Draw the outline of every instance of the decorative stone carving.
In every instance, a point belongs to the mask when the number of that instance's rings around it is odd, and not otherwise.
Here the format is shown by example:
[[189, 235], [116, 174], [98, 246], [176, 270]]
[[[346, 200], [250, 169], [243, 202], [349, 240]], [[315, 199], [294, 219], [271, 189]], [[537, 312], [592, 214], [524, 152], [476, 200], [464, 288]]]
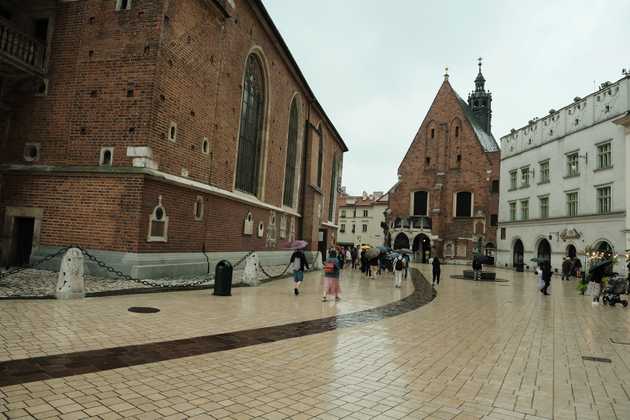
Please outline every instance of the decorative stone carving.
[[71, 248], [64, 255], [61, 262], [56, 289], [56, 299], [73, 299], [82, 298], [85, 296], [84, 273], [84, 258], [81, 250], [75, 248]]
[[467, 245], [465, 241], [459, 241], [457, 245], [457, 256], [460, 257], [466, 257], [467, 255]]
[[258, 238], [262, 238], [264, 235], [264, 224], [262, 221], [260, 223], [259, 221], [257, 233]]
[[245, 218], [244, 223], [243, 234], [246, 235], [252, 235], [253, 233], [253, 224], [254, 224], [253, 220], [253, 216], [251, 212], [248, 212]]
[[279, 234], [280, 239], [286, 239], [287, 235], [287, 218], [286, 214], [282, 214], [280, 217], [280, 221]]
[[242, 277], [241, 279], [242, 283], [252, 286], [258, 285], [258, 257], [255, 252], [246, 258], [245, 263], [245, 267], [242, 273]]
[[277, 242], [276, 237], [276, 212], [272, 210], [270, 211], [269, 222], [267, 227], [266, 240], [266, 247], [270, 248], [275, 247]]
[[148, 233], [147, 238], [147, 242], [167, 242], [168, 238], [168, 224], [169, 218], [162, 204], [162, 196], [158, 195], [158, 205], [153, 210], [150, 216]]
[[287, 238], [291, 241], [296, 239], [296, 228], [295, 219], [293, 216], [290, 221], [289, 238]]
[[446, 242], [444, 246], [444, 256], [448, 258], [451, 258], [455, 256], [455, 247], [453, 243], [454, 242], [448, 241], [450, 242]]

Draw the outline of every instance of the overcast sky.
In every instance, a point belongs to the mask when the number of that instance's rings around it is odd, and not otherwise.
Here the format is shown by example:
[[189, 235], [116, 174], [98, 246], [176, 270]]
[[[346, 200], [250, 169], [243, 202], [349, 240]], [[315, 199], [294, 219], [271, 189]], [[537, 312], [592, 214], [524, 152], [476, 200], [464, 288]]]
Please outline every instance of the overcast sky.
[[590, 0], [550, 1], [380, 0], [262, 0], [320, 102], [351, 150], [344, 156], [343, 183], [354, 195], [366, 191], [388, 190], [396, 181], [397, 169], [443, 80], [444, 68], [448, 64], [451, 84], [463, 99], [473, 89], [478, 57], [483, 57], [483, 71], [488, 89], [493, 93], [493, 133], [497, 141], [511, 129], [524, 126], [531, 117], [545, 115], [550, 108], [559, 108], [570, 103], [575, 96], [585, 96], [603, 81], [620, 79], [622, 68], [630, 68], [630, 0], [594, 1]]

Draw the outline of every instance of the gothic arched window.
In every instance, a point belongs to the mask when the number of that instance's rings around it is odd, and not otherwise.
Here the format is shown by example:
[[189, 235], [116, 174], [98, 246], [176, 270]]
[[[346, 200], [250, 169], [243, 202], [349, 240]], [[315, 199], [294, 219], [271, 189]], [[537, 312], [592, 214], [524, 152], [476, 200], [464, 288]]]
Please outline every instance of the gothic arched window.
[[257, 55], [251, 53], [247, 60], [244, 82], [240, 121], [240, 130], [237, 162], [236, 189], [256, 195], [258, 194], [261, 159], [262, 155], [263, 130], [265, 107], [265, 91], [262, 65]]
[[323, 149], [324, 145], [323, 138], [323, 133], [321, 123], [319, 126], [320, 131], [319, 134], [318, 161], [317, 172], [317, 186], [321, 188], [322, 187], [323, 165]]
[[294, 98], [291, 104], [288, 134], [288, 139], [285, 172], [284, 192], [283, 199], [283, 204], [289, 207], [293, 207], [294, 201], [294, 193], [296, 173], [296, 159], [297, 153], [299, 114], [297, 102], [297, 98]]

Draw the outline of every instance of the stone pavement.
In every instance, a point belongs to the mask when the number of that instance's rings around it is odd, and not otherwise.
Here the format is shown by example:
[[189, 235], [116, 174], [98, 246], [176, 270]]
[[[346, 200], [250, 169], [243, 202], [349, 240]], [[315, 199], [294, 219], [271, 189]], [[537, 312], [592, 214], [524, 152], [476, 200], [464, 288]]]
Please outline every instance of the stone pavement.
[[[462, 267], [444, 266], [437, 299], [419, 309], [379, 321], [343, 329], [231, 350], [0, 388], [0, 411], [6, 418], [174, 418], [220, 418], [423, 419], [630, 419], [630, 345], [612, 343], [630, 342], [630, 318], [626, 309], [591, 305], [589, 298], [577, 295], [574, 283], [553, 279], [552, 296], [540, 295], [533, 275], [500, 270], [498, 277], [510, 280], [504, 284], [451, 279], [449, 275], [461, 273]], [[290, 281], [281, 280], [255, 288], [238, 289], [232, 298], [212, 297], [208, 291], [88, 299], [78, 302], [42, 301], [0, 301], [0, 343], [4, 360], [141, 343], [260, 327], [353, 312], [401, 299], [412, 291], [409, 280], [401, 290], [393, 289], [391, 277], [367, 280], [354, 273], [343, 280], [344, 298], [340, 303], [319, 302], [320, 282], [316, 274], [309, 274], [302, 295], [291, 296]], [[157, 314], [127, 314], [127, 306], [155, 306], [162, 310]], [[609, 358], [611, 363], [582, 360], [582, 356]], [[418, 266], [428, 277], [430, 267]]]

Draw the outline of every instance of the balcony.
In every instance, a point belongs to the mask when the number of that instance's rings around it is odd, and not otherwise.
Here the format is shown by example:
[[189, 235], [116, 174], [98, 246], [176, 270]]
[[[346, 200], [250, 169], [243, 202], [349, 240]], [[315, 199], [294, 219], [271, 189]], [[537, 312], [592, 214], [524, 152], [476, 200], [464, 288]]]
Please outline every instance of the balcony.
[[8, 66], [14, 71], [24, 72], [43, 77], [46, 73], [46, 47], [44, 44], [19, 30], [10, 22], [0, 17], [0, 65], [3, 71]]
[[393, 224], [392, 229], [407, 229], [432, 230], [432, 221], [431, 217], [423, 216], [411, 216], [407, 218], [396, 218]]

